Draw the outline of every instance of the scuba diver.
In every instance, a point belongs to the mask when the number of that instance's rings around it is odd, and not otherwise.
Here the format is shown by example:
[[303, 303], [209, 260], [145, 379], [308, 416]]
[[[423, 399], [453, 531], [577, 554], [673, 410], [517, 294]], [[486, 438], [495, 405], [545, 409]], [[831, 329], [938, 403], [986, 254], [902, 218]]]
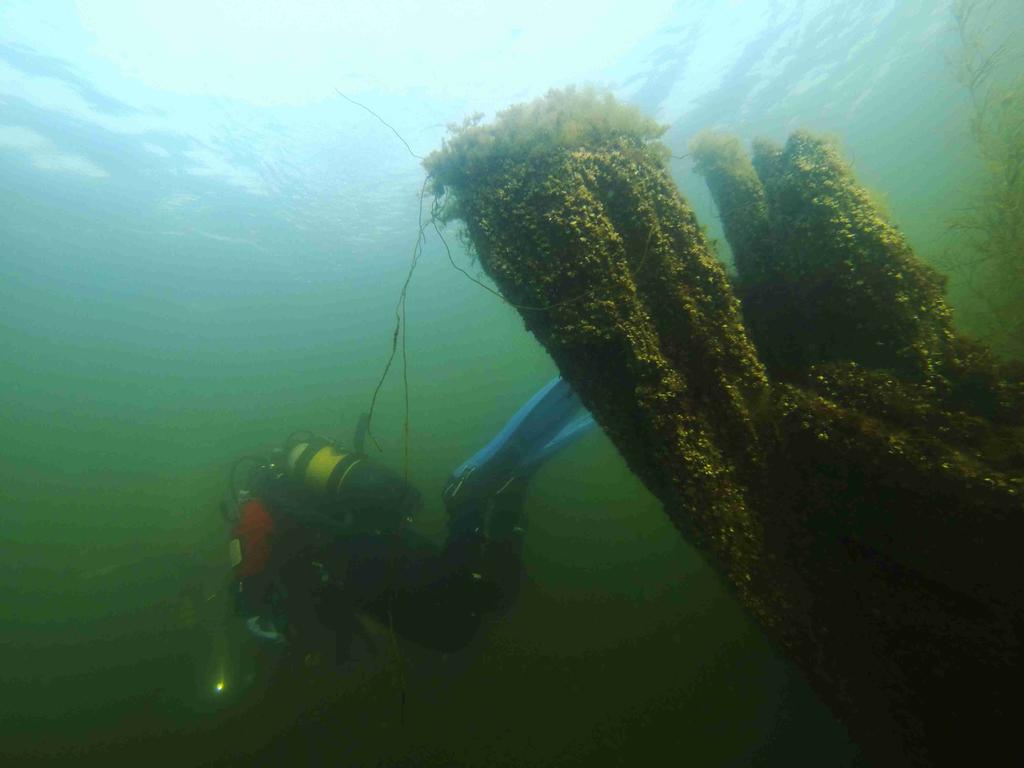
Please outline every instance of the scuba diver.
[[[419, 491], [363, 452], [367, 417], [357, 427], [354, 451], [309, 433], [296, 433], [268, 456], [244, 456], [236, 462], [231, 471], [232, 506], [223, 510], [233, 525], [230, 542], [235, 607], [252, 635], [304, 657], [341, 663], [348, 660], [357, 636], [372, 651], [374, 645], [358, 616], [371, 616], [400, 637], [447, 654], [467, 645], [486, 614], [506, 611], [517, 597], [520, 580], [522, 514], [529, 478], [546, 460], [590, 430], [595, 424], [567, 383], [556, 377], [525, 403], [491, 441], [453, 472], [441, 495], [448, 517], [447, 537], [441, 546], [412, 530], [409, 524], [422, 504]], [[236, 484], [241, 467], [250, 467], [244, 489]]]

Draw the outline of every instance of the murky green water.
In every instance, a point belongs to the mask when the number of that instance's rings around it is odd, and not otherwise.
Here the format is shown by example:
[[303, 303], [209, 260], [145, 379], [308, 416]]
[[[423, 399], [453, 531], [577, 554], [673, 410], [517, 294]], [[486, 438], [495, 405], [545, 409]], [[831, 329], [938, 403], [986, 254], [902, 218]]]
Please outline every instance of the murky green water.
[[[470, 649], [448, 658], [403, 645], [404, 686], [391, 652], [343, 669], [268, 675], [276, 661], [247, 642], [227, 606], [226, 527], [218, 513], [228, 465], [238, 454], [275, 445], [296, 428], [349, 437], [390, 352], [395, 305], [415, 241], [422, 172], [387, 128], [332, 93], [330, 80], [387, 117], [421, 155], [440, 144], [444, 123], [516, 102], [577, 79], [597, 80], [672, 125], [665, 140], [682, 156], [690, 136], [708, 126], [779, 139], [797, 125], [839, 136], [863, 182], [878, 191], [921, 255], [937, 262], [951, 248], [944, 222], [979, 169], [967, 127], [969, 105], [950, 73], [949, 52], [957, 50], [947, 8], [933, 2], [767, 2], [667, 3], [640, 13], [606, 62], [586, 48], [615, 34], [627, 3], [585, 9], [587, 28], [560, 47], [540, 15], [452, 10], [445, 39], [433, 42], [396, 21], [401, 71], [344, 61], [344, 52], [298, 55], [330, 41], [279, 10], [282, 76], [309, 68], [301, 94], [290, 100], [286, 84], [270, 81], [265, 102], [253, 96], [252, 50], [274, 9], [196, 16], [208, 35], [253, 36], [234, 76], [247, 87], [234, 93], [224, 72], [211, 73], [209, 89], [172, 77], [190, 54], [176, 31], [144, 26], [112, 31], [105, 11], [90, 3], [0, 8], [0, 674], [0, 755], [11, 765], [73, 762], [304, 765], [855, 765], [859, 755], [844, 732], [670, 524], [603, 435], [592, 434], [541, 470], [528, 497], [524, 591], [512, 613], [484, 628]], [[515, 408], [556, 371], [514, 311], [452, 269], [432, 232], [409, 288], [407, 329], [411, 478], [428, 499], [418, 528], [440, 540], [446, 523], [438, 494], [450, 471], [494, 434]], [[402, 469], [403, 389], [399, 367], [383, 387], [374, 424], [386, 464]], [[683, 158], [674, 175], [713, 237], [719, 228], [708, 194]], [[973, 297], [965, 281], [952, 281], [951, 297], [969, 323]], [[148, 36], [162, 65], [132, 63]], [[1002, 28], [1020, 24], [1020, 9], [1005, 4]], [[455, 258], [475, 272], [460, 245]], [[343, 23], [324, 11], [323, 26]]]

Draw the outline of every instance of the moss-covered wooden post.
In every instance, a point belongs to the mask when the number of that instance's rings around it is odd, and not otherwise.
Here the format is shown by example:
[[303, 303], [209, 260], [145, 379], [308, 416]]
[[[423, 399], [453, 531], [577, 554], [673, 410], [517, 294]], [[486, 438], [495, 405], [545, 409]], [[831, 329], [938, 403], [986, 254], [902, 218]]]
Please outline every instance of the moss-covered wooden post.
[[[1014, 559], [1024, 529], [1022, 512], [1021, 379], [1007, 377], [985, 352], [952, 335], [939, 282], [877, 216], [845, 170], [812, 137], [798, 136], [787, 151], [766, 148], [752, 166], [737, 145], [697, 153], [717, 199], [743, 275], [743, 294], [789, 279], [812, 291], [786, 293], [776, 309], [809, 322], [827, 312], [837, 350], [812, 333], [786, 339], [768, 312], [747, 318], [691, 211], [668, 177], [659, 126], [607, 96], [568, 89], [506, 111], [490, 126], [466, 124], [425, 162], [446, 216], [463, 220], [481, 264], [549, 353], [634, 471], [660, 500], [681, 533], [703, 550], [772, 639], [787, 653], [871, 757], [885, 765], [939, 762], [964, 743], [1009, 746], [1009, 714], [1020, 672], [1021, 588]], [[772, 362], [767, 371], [758, 353], [763, 346]], [[812, 305], [792, 306], [801, 295]]]

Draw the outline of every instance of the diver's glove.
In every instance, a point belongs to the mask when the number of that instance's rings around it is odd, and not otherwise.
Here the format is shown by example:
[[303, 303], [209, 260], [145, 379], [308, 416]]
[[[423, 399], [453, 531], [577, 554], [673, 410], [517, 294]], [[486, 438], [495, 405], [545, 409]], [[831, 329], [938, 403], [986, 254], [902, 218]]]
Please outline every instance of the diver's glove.
[[271, 618], [256, 615], [246, 619], [246, 627], [249, 632], [261, 640], [278, 644], [282, 644], [286, 642], [285, 636], [278, 632]]

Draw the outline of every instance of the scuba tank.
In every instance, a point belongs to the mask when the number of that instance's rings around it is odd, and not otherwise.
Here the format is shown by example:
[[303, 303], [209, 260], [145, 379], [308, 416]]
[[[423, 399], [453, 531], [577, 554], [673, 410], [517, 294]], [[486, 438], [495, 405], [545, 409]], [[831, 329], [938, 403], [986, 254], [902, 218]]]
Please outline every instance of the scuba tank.
[[[232, 561], [236, 568], [260, 570], [265, 564], [270, 541], [282, 524], [298, 523], [333, 534], [357, 533], [368, 534], [397, 533], [423, 505], [419, 492], [390, 469], [368, 457], [362, 449], [366, 432], [365, 414], [357, 426], [354, 450], [343, 448], [335, 441], [309, 432], [293, 432], [285, 441], [283, 447], [263, 455], [245, 455], [236, 460], [229, 473], [230, 505], [222, 505], [222, 512], [232, 528]], [[239, 482], [240, 467], [248, 465], [248, 474], [243, 484]]]
[[380, 534], [397, 532], [412, 518], [423, 502], [419, 492], [391, 470], [371, 459], [360, 450], [350, 451], [343, 449], [334, 441], [306, 434], [288, 439], [283, 450], [285, 475], [295, 489], [300, 491], [307, 503], [298, 516], [308, 518], [314, 524], [319, 520], [342, 532]]

